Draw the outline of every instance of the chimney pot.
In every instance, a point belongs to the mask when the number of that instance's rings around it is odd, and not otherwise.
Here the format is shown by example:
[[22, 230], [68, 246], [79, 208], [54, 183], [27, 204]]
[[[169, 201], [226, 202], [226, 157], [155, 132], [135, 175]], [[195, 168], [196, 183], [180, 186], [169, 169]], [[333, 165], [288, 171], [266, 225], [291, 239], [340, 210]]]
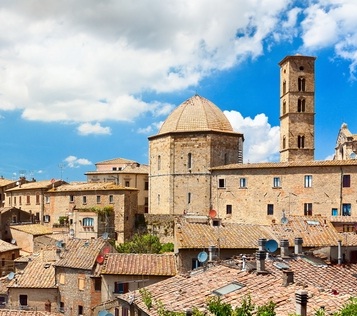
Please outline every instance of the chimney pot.
[[264, 251], [266, 250], [265, 247], [267, 240], [264, 238], [260, 238], [258, 241], [259, 249], [260, 251]]
[[294, 282], [294, 272], [291, 270], [283, 270], [283, 284], [281, 285], [286, 286], [290, 285], [288, 284], [293, 284]]
[[289, 248], [288, 250], [289, 245], [289, 241], [286, 239], [282, 239], [280, 242], [281, 252], [281, 257], [283, 258], [285, 257], [289, 257]]
[[256, 252], [257, 270], [258, 273], [265, 272], [265, 264], [266, 252], [260, 250]]
[[296, 314], [302, 316], [306, 316], [307, 314], [307, 308], [308, 296], [308, 292], [304, 290], [300, 290], [295, 293], [296, 305]]
[[294, 249], [295, 255], [303, 254], [302, 253], [302, 249], [303, 239], [300, 237], [296, 237], [294, 241], [295, 245]]

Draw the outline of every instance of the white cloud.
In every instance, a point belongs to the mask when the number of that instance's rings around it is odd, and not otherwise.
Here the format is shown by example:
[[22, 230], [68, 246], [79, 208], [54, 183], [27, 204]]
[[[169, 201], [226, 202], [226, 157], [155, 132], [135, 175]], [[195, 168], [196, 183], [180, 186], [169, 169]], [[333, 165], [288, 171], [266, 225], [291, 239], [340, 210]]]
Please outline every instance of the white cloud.
[[66, 162], [67, 167], [72, 168], [77, 168], [84, 165], [84, 166], [93, 164], [92, 162], [87, 159], [83, 158], [78, 158], [75, 156], [68, 156], [68, 157], [64, 159], [65, 164]]
[[256, 162], [279, 161], [280, 128], [277, 126], [272, 127], [268, 122], [268, 117], [264, 114], [258, 114], [253, 119], [249, 117], [244, 118], [238, 111], [224, 111], [224, 113], [230, 122], [235, 132], [243, 133], [245, 138], [243, 152], [244, 162]]
[[77, 129], [79, 134], [82, 135], [86, 136], [87, 135], [93, 134], [110, 135], [111, 133], [111, 129], [108, 127], [103, 127], [98, 123], [93, 124], [89, 123], [82, 123]]

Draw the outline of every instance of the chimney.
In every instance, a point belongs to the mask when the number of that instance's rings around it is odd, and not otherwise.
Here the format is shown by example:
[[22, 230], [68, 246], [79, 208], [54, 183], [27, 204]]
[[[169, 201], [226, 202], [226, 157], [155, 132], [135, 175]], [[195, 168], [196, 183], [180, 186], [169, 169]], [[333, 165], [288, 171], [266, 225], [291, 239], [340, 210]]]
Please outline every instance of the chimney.
[[294, 272], [291, 270], [283, 270], [283, 281], [282, 285], [286, 287], [287, 286], [294, 283]]
[[338, 264], [341, 265], [342, 263], [342, 241], [340, 240], [338, 240]]
[[289, 241], [287, 239], [283, 239], [280, 241], [281, 253], [281, 257], [284, 258], [289, 257], [289, 248], [288, 250], [289, 245]]
[[307, 316], [307, 308], [308, 296], [308, 292], [304, 290], [299, 290], [295, 293], [296, 303], [296, 314], [302, 316]]
[[257, 273], [265, 273], [265, 264], [266, 252], [264, 251], [258, 250], [256, 253], [256, 269]]
[[208, 249], [208, 255], [209, 253], [208, 261], [211, 262], [213, 261], [215, 256], [214, 253], [216, 249], [216, 247], [214, 246], [209, 246]]
[[266, 250], [265, 247], [267, 240], [264, 238], [260, 238], [258, 241], [259, 249], [260, 251], [264, 251]]
[[294, 240], [295, 245], [294, 249], [295, 255], [301, 255], [302, 253], [302, 249], [303, 239], [300, 237], [296, 237]]

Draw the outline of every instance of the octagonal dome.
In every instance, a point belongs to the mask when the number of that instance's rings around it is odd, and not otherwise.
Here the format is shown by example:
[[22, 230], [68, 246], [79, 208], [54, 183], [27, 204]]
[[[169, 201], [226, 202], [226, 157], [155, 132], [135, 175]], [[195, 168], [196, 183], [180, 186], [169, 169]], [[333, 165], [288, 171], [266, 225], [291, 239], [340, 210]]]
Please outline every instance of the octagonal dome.
[[180, 105], [171, 113], [163, 124], [158, 134], [162, 134], [176, 132], [199, 131], [214, 131], [233, 132], [233, 129], [229, 121], [222, 111], [214, 104], [210, 101], [198, 95], [194, 95]]

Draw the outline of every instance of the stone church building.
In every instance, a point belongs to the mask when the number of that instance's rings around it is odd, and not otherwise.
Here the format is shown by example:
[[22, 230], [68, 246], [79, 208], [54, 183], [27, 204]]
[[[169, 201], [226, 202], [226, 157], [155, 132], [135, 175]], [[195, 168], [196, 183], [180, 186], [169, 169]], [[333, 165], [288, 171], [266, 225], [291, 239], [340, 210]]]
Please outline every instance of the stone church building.
[[347, 126], [343, 125], [339, 133], [334, 160], [314, 161], [315, 69], [315, 57], [296, 55], [285, 57], [280, 63], [280, 162], [270, 163], [243, 163], [243, 134], [235, 132], [228, 120], [220, 109], [210, 101], [198, 95], [193, 96], [175, 109], [167, 118], [157, 135], [149, 137], [149, 151], [150, 213], [175, 215], [192, 214], [210, 216], [216, 221], [228, 221], [240, 223], [269, 223], [289, 221], [289, 215], [318, 215], [337, 218], [345, 216], [357, 216], [357, 161], [354, 153], [357, 147], [357, 138], [348, 131]]

